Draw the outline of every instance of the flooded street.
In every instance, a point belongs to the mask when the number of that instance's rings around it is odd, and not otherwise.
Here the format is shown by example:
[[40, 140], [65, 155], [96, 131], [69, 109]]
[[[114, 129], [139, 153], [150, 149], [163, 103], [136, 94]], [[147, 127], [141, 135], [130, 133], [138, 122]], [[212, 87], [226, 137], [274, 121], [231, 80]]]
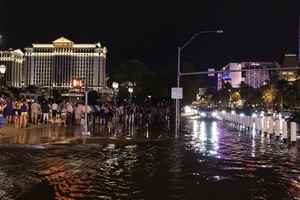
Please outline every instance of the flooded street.
[[182, 133], [179, 140], [153, 144], [123, 145], [106, 144], [48, 145], [28, 145], [6, 144], [0, 145], [0, 200], [30, 200], [41, 199], [46, 200], [117, 199], [137, 200], [142, 199], [197, 199], [268, 200], [300, 199], [300, 156], [298, 152], [298, 146], [290, 146], [272, 138], [268, 138], [254, 132], [243, 132], [235, 130], [222, 122], [210, 121], [202, 121], [198, 119], [188, 119], [184, 121]]

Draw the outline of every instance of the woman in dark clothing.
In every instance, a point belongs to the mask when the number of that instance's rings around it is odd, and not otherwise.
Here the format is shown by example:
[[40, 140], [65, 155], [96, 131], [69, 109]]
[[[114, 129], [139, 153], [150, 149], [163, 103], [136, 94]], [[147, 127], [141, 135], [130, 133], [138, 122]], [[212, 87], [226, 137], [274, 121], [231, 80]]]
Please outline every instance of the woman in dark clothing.
[[25, 128], [27, 127], [28, 113], [28, 106], [26, 101], [23, 101], [23, 102], [20, 109], [21, 113], [20, 122], [20, 126], [21, 128]]
[[13, 115], [14, 114], [13, 105], [11, 100], [9, 100], [4, 110], [4, 115], [7, 119], [8, 123], [12, 123]]

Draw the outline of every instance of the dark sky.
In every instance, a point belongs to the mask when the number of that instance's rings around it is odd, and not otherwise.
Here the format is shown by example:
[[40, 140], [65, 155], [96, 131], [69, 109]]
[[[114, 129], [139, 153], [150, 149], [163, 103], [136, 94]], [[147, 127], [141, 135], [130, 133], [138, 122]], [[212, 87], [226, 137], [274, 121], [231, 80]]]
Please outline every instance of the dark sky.
[[229, 62], [245, 60], [272, 61], [280, 61], [282, 53], [297, 53], [298, 39], [297, 40], [298, 19], [300, 8], [296, 3], [298, 1], [278, 0], [268, 1], [264, 0], [258, 1], [242, 0], [238, 1], [231, 0], [223, 1], [204, 0], [194, 1], [162, 1], [158, 2], [150, 1], [77, 0], [72, 1], [56, 0], [24, 0], [20, 1], [0, 0], [0, 31], [4, 36], [5, 42], [1, 48], [22, 48], [34, 42], [48, 43], [61, 36], [66, 37], [77, 43], [100, 42], [109, 48], [109, 67], [129, 59], [136, 58], [155, 68], [176, 63], [177, 45], [181, 45], [194, 33], [201, 30], [209, 30], [222, 29], [226, 32], [222, 35], [211, 34], [199, 36], [184, 52], [183, 59], [196, 65], [199, 70], [211, 67], [219, 67]]

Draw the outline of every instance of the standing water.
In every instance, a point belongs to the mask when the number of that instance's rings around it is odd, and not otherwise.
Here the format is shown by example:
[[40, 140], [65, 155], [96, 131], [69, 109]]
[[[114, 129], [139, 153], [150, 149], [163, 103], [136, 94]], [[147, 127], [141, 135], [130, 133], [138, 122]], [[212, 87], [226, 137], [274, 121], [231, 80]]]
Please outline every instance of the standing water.
[[270, 199], [268, 200], [300, 199], [300, 157], [297, 152], [297, 146], [289, 146], [273, 139], [262, 136], [253, 132], [241, 132], [233, 129], [220, 122], [189, 119], [185, 121], [181, 137], [176, 141], [152, 144], [124, 145], [119, 146], [112, 144], [103, 145], [97, 144], [59, 145], [33, 145], [29, 146], [23, 145], [1, 145], [0, 150], [0, 200], [65, 200], [126, 199], [130, 200], [147, 199], [151, 200], [158, 199], [176, 199], [180, 200], [189, 199], [256, 200]]

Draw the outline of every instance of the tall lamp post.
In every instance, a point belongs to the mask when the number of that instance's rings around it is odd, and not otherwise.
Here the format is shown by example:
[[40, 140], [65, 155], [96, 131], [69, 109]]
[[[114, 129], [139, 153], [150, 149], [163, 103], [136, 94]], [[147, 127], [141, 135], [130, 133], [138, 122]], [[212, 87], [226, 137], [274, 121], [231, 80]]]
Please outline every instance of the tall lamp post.
[[133, 87], [129, 87], [128, 90], [130, 96], [129, 97], [129, 102], [132, 103], [132, 97], [133, 91]]
[[[180, 79], [181, 73], [180, 69], [181, 63], [181, 53], [184, 49], [186, 47], [196, 38], [200, 35], [202, 34], [213, 33], [222, 34], [223, 32], [223, 30], [216, 30], [212, 31], [200, 31], [191, 36], [190, 39], [185, 42], [182, 46], [178, 46], [178, 52], [177, 69], [177, 88], [181, 87], [180, 86]], [[177, 139], [180, 126], [180, 100], [178, 99], [175, 100], [176, 106], [176, 111], [175, 128], [175, 136]]]
[[117, 97], [118, 93], [119, 83], [117, 82], [113, 82], [112, 84], [114, 95], [114, 103], [115, 107], [117, 103]]
[[4, 81], [4, 77], [6, 70], [6, 66], [4, 65], [0, 65], [0, 75], [1, 83], [1, 87], [2, 89], [4, 84], [5, 86]]

